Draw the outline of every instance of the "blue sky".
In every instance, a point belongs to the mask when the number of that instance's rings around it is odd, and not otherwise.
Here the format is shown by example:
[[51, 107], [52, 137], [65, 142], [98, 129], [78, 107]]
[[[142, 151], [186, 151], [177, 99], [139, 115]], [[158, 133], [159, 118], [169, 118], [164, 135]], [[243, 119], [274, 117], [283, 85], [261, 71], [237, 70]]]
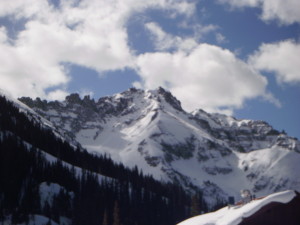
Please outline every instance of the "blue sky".
[[0, 0], [0, 89], [16, 97], [25, 96], [62, 100], [69, 93], [77, 92], [83, 95], [89, 94], [96, 99], [103, 96], [121, 92], [131, 87], [154, 89], [161, 86], [169, 90], [181, 101], [184, 108], [189, 111], [201, 108], [209, 112], [218, 112], [230, 114], [238, 118], [265, 120], [279, 130], [284, 130], [290, 135], [300, 138], [300, 108], [299, 104], [300, 88], [300, 2], [296, 0], [122, 0], [31, 0], [24, 1], [14, 0]]

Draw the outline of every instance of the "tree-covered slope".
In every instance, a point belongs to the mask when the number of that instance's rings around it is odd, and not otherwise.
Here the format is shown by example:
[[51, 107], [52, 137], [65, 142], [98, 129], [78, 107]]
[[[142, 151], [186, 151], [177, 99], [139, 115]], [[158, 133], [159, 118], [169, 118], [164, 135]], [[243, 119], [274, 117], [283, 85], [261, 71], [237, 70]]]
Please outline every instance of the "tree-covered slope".
[[117, 221], [122, 225], [141, 224], [149, 225], [158, 224], [173, 224], [189, 216], [190, 197], [180, 187], [170, 183], [162, 183], [149, 176], [145, 176], [136, 168], [128, 169], [121, 164], [113, 162], [107, 155], [94, 155], [81, 148], [72, 146], [60, 136], [54, 133], [50, 127], [46, 127], [39, 121], [38, 116], [28, 112], [23, 112], [13, 103], [1, 95], [0, 103], [0, 221], [10, 224], [16, 224], [33, 222], [42, 216], [54, 224], [105, 224], [110, 225]]

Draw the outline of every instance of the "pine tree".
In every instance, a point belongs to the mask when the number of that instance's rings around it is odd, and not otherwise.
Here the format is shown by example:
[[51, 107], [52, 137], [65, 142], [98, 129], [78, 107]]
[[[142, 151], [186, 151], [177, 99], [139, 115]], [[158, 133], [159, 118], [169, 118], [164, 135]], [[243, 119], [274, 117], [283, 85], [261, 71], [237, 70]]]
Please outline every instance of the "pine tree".
[[108, 225], [108, 217], [106, 209], [105, 211], [103, 217], [102, 225]]
[[118, 201], [115, 201], [114, 205], [113, 218], [113, 225], [121, 225], [120, 218], [120, 210], [119, 206]]
[[200, 214], [200, 209], [199, 198], [196, 194], [192, 196], [191, 203], [191, 216], [195, 216]]

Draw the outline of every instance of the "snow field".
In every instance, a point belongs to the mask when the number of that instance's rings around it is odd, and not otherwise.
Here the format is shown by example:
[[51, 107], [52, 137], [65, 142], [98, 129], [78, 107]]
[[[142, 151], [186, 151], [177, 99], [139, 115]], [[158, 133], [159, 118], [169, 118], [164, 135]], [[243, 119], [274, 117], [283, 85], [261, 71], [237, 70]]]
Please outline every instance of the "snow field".
[[252, 215], [264, 206], [272, 202], [288, 203], [296, 196], [295, 192], [289, 190], [281, 192], [272, 194], [264, 198], [257, 200], [255, 200], [247, 204], [240, 207], [225, 207], [215, 212], [205, 214], [188, 219], [176, 225], [238, 225], [242, 220], [244, 218], [248, 217]]

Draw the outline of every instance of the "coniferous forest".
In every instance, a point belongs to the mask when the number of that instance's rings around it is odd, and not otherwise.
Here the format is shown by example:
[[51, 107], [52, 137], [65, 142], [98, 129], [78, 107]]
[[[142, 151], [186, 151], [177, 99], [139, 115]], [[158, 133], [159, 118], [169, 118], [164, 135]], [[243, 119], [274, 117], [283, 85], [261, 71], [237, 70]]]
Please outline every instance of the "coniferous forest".
[[[79, 146], [72, 146], [58, 135], [53, 134], [53, 129], [47, 127], [27, 112], [20, 112], [20, 109], [4, 98], [0, 96], [0, 222], [10, 220], [12, 224], [27, 223], [33, 215], [42, 215], [49, 218], [49, 224], [53, 221], [62, 225], [61, 218], [67, 218], [68, 224], [79, 225], [173, 225], [189, 217], [196, 209], [191, 209], [192, 199], [181, 187], [172, 183], [164, 183], [154, 180], [151, 176], [145, 175], [135, 167], [130, 169], [114, 162], [107, 155], [92, 155]], [[58, 188], [51, 198], [45, 199], [42, 187], [49, 187], [54, 185]], [[205, 210], [205, 205], [199, 200], [202, 196], [199, 192], [197, 207]]]

